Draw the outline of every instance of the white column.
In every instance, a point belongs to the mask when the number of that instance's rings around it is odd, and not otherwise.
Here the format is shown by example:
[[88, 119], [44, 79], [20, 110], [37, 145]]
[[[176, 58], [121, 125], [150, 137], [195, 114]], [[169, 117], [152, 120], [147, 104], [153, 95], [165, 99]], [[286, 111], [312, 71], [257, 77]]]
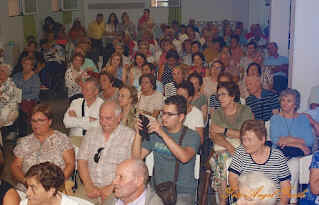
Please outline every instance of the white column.
[[319, 50], [318, 52], [319, 44], [318, 37], [319, 35], [318, 18], [319, 2], [318, 0], [309, 0], [303, 1], [297, 0], [293, 0], [293, 3], [295, 3], [295, 12], [292, 13], [292, 19], [294, 24], [294, 30], [292, 34], [292, 48], [290, 52], [290, 83], [291, 87], [300, 91], [301, 95], [301, 111], [302, 111], [308, 108], [307, 102], [310, 92], [311, 87], [319, 84]]
[[270, 41], [273, 41], [278, 43], [279, 49], [279, 54], [283, 56], [288, 56], [288, 45], [289, 29], [290, 7], [290, 0], [272, 0], [271, 4], [270, 29]]

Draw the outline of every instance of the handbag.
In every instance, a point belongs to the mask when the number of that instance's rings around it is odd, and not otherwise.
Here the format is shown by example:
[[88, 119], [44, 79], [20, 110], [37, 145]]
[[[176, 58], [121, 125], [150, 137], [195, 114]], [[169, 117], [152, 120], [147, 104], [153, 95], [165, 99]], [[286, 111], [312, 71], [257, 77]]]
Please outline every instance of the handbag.
[[[155, 190], [157, 194], [161, 199], [164, 205], [175, 205], [177, 201], [177, 197], [176, 184], [178, 177], [179, 167], [179, 163], [177, 159], [176, 158], [176, 162], [174, 176], [174, 181], [169, 181], [163, 182], [157, 185], [156, 186], [155, 177], [154, 178], [154, 184]], [[179, 140], [179, 145], [181, 145], [187, 128], [185, 127], [183, 127], [182, 133]]]
[[285, 146], [284, 148], [278, 147], [282, 152], [286, 158], [290, 159], [294, 157], [300, 157], [305, 156], [304, 152], [299, 148], [290, 146]]

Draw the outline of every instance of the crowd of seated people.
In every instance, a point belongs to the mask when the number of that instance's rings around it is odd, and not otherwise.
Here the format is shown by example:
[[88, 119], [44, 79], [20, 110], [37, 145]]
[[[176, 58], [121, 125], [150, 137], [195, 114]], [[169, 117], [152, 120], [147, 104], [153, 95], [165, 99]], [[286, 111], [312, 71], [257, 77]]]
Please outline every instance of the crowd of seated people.
[[[242, 22], [232, 24], [226, 20], [222, 22], [222, 28], [210, 22], [200, 27], [191, 19], [188, 25], [181, 25], [177, 22], [157, 27], [152, 20], [150, 10], [146, 9], [136, 25], [130, 20], [129, 13], [123, 12], [120, 21], [114, 12], [106, 18], [100, 12], [86, 30], [77, 19], [67, 35], [63, 25], [56, 22], [50, 17], [46, 18], [40, 35], [39, 48], [35, 37], [28, 41], [16, 65], [12, 69], [10, 65], [0, 63], [0, 124], [2, 137], [6, 138], [12, 132], [19, 132], [19, 138], [14, 149], [14, 160], [11, 166], [11, 172], [18, 184], [16, 189], [27, 192], [29, 201], [34, 200], [34, 194], [28, 194], [32, 176], [38, 175], [36, 171], [28, 172], [29, 167], [48, 161], [55, 164], [62, 170], [65, 180], [69, 180], [76, 166], [81, 180], [74, 194], [95, 204], [114, 204], [114, 197], [125, 201], [120, 192], [121, 179], [118, 175], [117, 165], [126, 160], [134, 158], [136, 166], [152, 152], [154, 160], [154, 170], [151, 184], [154, 189], [163, 182], [174, 180], [176, 163], [179, 169], [176, 181], [177, 195], [177, 204], [194, 204], [197, 185], [194, 178], [195, 154], [206, 154], [213, 174], [211, 187], [217, 191], [220, 204], [227, 204], [224, 196], [228, 185], [236, 192], [240, 191], [245, 175], [253, 171], [261, 172], [266, 179], [271, 179], [274, 187], [280, 190], [292, 190], [290, 195], [278, 195], [273, 199], [281, 204], [297, 204], [297, 193], [300, 157], [312, 154], [315, 137], [319, 132], [318, 111], [315, 104], [308, 113], [298, 113], [300, 94], [297, 90], [287, 89], [288, 60], [278, 54], [278, 45], [274, 42], [268, 42], [259, 25], [253, 25], [248, 33], [244, 31]], [[53, 117], [50, 106], [43, 104], [42, 92], [50, 92], [55, 96], [67, 90], [64, 96], [67, 109], [62, 120], [69, 133], [62, 133], [52, 128]], [[316, 187], [317, 174], [311, 174], [308, 200], [313, 200], [318, 193]], [[80, 142], [77, 155], [70, 140], [76, 137]], [[53, 185], [53, 200], [64, 198]], [[142, 114], [149, 120], [147, 127], [143, 121]], [[270, 130], [268, 134], [265, 125], [270, 123]], [[313, 161], [311, 169], [318, 168]], [[244, 197], [237, 197], [241, 202]], [[42, 169], [42, 166], [33, 169]]]

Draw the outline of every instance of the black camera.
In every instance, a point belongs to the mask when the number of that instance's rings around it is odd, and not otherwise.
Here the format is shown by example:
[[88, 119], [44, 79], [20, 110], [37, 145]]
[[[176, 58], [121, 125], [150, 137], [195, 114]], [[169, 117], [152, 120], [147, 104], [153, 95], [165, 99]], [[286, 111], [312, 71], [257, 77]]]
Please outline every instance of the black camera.
[[139, 114], [139, 119], [141, 120], [143, 128], [139, 130], [140, 137], [141, 136], [142, 136], [144, 141], [144, 139], [148, 141], [150, 140], [150, 137], [148, 131], [148, 125], [150, 121], [149, 120], [145, 115]]

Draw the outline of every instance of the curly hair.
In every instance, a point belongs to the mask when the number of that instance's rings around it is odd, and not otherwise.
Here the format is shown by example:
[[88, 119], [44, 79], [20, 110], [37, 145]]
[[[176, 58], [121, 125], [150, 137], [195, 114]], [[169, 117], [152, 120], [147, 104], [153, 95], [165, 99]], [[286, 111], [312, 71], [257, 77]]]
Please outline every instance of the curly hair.
[[64, 174], [60, 167], [50, 162], [45, 162], [33, 166], [29, 169], [25, 175], [25, 178], [29, 178], [34, 177], [38, 180], [46, 191], [48, 191], [52, 188], [56, 189], [55, 190], [54, 196], [56, 195], [58, 191], [64, 184], [65, 178], [64, 179]]

